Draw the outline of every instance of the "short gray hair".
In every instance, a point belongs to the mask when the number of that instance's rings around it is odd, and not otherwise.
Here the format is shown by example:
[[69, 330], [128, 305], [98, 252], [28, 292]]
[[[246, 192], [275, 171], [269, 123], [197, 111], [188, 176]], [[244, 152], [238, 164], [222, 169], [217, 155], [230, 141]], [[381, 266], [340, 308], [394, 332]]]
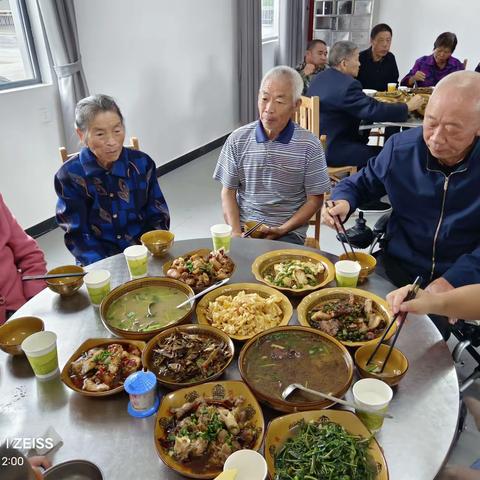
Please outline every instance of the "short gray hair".
[[328, 58], [328, 62], [331, 67], [335, 67], [339, 65], [343, 60], [348, 58], [353, 55], [358, 48], [354, 42], [348, 41], [339, 41], [334, 44], [330, 49]]
[[296, 102], [300, 99], [304, 88], [304, 84], [302, 79], [300, 75], [297, 71], [290, 67], [286, 66], [276, 66], [268, 71], [264, 76], [261, 82], [260, 89], [261, 92], [266, 81], [273, 77], [273, 78], [286, 77], [290, 83], [292, 87], [293, 100]]
[[119, 108], [115, 101], [112, 97], [102, 94], [96, 94], [91, 96], [84, 98], [77, 103], [75, 111], [75, 127], [84, 133], [86, 133], [91, 123], [97, 114], [104, 112], [115, 112], [120, 118], [122, 125], [124, 124], [123, 117]]

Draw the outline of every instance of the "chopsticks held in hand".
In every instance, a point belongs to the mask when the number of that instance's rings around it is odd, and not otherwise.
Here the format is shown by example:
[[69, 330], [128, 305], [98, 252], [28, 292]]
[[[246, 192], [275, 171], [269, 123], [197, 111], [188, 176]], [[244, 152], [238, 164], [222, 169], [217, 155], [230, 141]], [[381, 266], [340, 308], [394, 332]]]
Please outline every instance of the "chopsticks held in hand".
[[58, 278], [77, 277], [81, 277], [87, 274], [87, 272], [82, 272], [80, 273], [68, 273], [54, 274], [46, 275], [22, 276], [22, 281], [39, 280], [45, 280]]
[[246, 238], [253, 234], [263, 223], [264, 221], [264, 219], [263, 219], [259, 221], [252, 227], [243, 234], [243, 238]]
[[[393, 326], [400, 316], [400, 324], [398, 327], [391, 344], [386, 357], [383, 363], [380, 372], [382, 374], [390, 357], [394, 346], [397, 340], [406, 318], [408, 312], [399, 312], [394, 315], [390, 323], [384, 332], [378, 343], [376, 347], [368, 359], [366, 365], [370, 364], [392, 326]], [[404, 300], [405, 301], [409, 301], [414, 299], [422, 282], [422, 277], [417, 276], [412, 286]]]
[[[343, 248], [347, 257], [347, 259], [350, 258], [350, 254], [348, 252], [342, 239], [344, 236], [351, 250], [351, 253], [355, 261], [358, 261], [356, 255], [346, 231], [342, 221], [341, 220], [338, 215], [333, 215], [330, 213], [334, 220], [334, 226], [337, 233], [341, 242]], [[326, 203], [326, 205], [329, 209], [335, 206], [335, 201], [331, 201]], [[338, 228], [337, 224], [336, 219], [342, 231]]]

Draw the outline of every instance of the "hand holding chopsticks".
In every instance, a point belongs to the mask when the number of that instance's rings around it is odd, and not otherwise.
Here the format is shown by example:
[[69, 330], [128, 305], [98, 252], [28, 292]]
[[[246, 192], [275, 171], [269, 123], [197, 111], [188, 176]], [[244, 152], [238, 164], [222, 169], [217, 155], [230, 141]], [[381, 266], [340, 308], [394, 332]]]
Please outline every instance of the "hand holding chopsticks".
[[[399, 317], [400, 319], [400, 324], [398, 327], [389, 349], [386, 357], [383, 363], [380, 372], [382, 374], [390, 357], [394, 346], [397, 340], [406, 318], [408, 312], [399, 312], [394, 315], [389, 325], [385, 330], [376, 347], [368, 359], [366, 363], [367, 367], [369, 365], [376, 354], [386, 336]], [[422, 277], [418, 276], [415, 280], [405, 299], [407, 301], [414, 299], [417, 293], [419, 288], [422, 281]]]
[[[332, 217], [334, 221], [334, 226], [340, 239], [343, 248], [346, 255], [350, 260], [353, 255], [353, 260], [358, 261], [356, 255], [346, 231], [342, 221], [341, 220], [338, 215], [333, 215], [329, 212]], [[345, 238], [351, 250], [351, 254], [349, 254], [346, 248], [344, 243], [343, 238]], [[335, 202], [331, 201], [329, 206], [329, 202], [326, 203], [327, 208], [332, 208], [335, 206]], [[340, 228], [337, 226], [340, 225]]]
[[257, 229], [261, 227], [264, 221], [264, 219], [262, 219], [255, 224], [255, 225], [245, 232], [242, 236], [244, 238], [246, 238], [253, 234]]

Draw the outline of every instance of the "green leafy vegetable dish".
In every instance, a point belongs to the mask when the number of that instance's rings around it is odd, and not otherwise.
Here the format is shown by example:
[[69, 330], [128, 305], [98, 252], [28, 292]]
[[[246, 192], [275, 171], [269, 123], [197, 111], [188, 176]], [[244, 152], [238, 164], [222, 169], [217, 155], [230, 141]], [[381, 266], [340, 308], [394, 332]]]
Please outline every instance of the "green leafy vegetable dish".
[[302, 261], [294, 259], [279, 263], [274, 265], [272, 270], [265, 275], [264, 279], [271, 284], [275, 286], [297, 289], [302, 289], [306, 286], [316, 286], [320, 284], [323, 278], [325, 270], [324, 266], [321, 262], [316, 263], [309, 261]]
[[289, 438], [275, 456], [275, 473], [274, 480], [374, 480], [377, 476], [377, 469], [374, 460], [368, 452], [372, 437], [366, 438], [350, 434], [340, 425], [331, 421], [323, 422], [308, 422], [302, 421], [294, 427], [295, 433], [293, 437]]

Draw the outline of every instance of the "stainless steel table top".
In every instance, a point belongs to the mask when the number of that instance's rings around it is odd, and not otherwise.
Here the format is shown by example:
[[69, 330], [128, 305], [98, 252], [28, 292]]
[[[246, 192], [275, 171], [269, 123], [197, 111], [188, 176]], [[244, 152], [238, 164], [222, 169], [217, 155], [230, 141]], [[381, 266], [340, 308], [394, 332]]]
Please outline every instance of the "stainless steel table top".
[[392, 122], [388, 121], [371, 123], [372, 124], [361, 124], [358, 130], [365, 130], [374, 128], [391, 127], [398, 127], [402, 129], [407, 128], [415, 128], [423, 125], [423, 119], [416, 117], [411, 116], [404, 122]]
[[[52, 425], [63, 439], [64, 444], [53, 456], [54, 463], [76, 458], [88, 459], [101, 467], [106, 479], [176, 479], [183, 478], [162, 464], [156, 453], [153, 438], [155, 417], [140, 420], [130, 417], [127, 412], [128, 395], [124, 393], [101, 399], [83, 397], [71, 391], [58, 379], [48, 382], [37, 381], [25, 357], [11, 357], [0, 351], [0, 444], [5, 437], [30, 437], [42, 434]], [[397, 345], [408, 357], [410, 364], [409, 371], [395, 392], [390, 411], [395, 419], [387, 419], [377, 438], [384, 451], [392, 480], [432, 480], [444, 462], [454, 439], [459, 411], [459, 390], [456, 372], [448, 348], [433, 324], [425, 317], [411, 316], [404, 328]], [[35, 315], [43, 319], [47, 329], [55, 332], [57, 336], [60, 369], [74, 350], [87, 338], [112, 336], [104, 328], [96, 310], [90, 305], [84, 286], [78, 293], [69, 298], [63, 298], [46, 289], [23, 306], [14, 316]], [[250, 265], [257, 256], [271, 250], [283, 248], [293, 248], [291, 244], [263, 240], [233, 239], [231, 255], [237, 266], [232, 282], [254, 281]], [[149, 258], [149, 272], [153, 275], [161, 275], [163, 262], [197, 248], [212, 247], [210, 238], [176, 242], [169, 256], [159, 259]], [[112, 288], [130, 279], [123, 255], [116, 255], [86, 268], [106, 268], [112, 273]], [[378, 275], [373, 275], [363, 287], [383, 297], [394, 287]], [[234, 360], [225, 377], [239, 379], [239, 374]], [[264, 408], [266, 420], [279, 414]], [[296, 309], [291, 323], [297, 323]]]

